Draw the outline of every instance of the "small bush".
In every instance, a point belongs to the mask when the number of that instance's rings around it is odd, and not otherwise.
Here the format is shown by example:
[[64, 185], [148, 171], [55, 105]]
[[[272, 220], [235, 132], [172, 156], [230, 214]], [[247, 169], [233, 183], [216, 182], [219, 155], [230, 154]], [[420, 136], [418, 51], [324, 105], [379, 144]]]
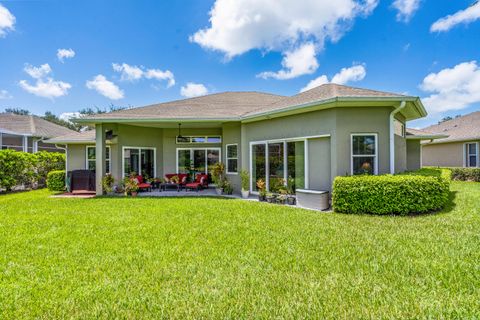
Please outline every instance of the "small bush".
[[44, 186], [47, 178], [48, 172], [56, 170], [65, 170], [65, 153], [41, 151], [34, 154], [36, 162], [35, 166], [36, 168], [36, 178], [39, 185]]
[[480, 168], [453, 168], [451, 169], [452, 173], [452, 180], [467, 181], [480, 182]]
[[403, 215], [429, 212], [443, 208], [448, 201], [449, 197], [449, 172], [437, 170], [436, 172], [430, 172], [422, 171], [398, 175], [364, 176], [336, 177], [333, 185], [332, 204], [334, 211], [345, 213], [366, 213], [383, 215], [390, 214], [396, 214]]
[[65, 189], [65, 170], [56, 170], [49, 172], [47, 176], [47, 186], [50, 191], [64, 191]]
[[0, 188], [3, 188], [9, 192], [14, 186], [21, 185], [31, 186], [35, 181], [35, 158], [33, 154], [21, 152], [6, 149], [8, 150], [0, 150]]

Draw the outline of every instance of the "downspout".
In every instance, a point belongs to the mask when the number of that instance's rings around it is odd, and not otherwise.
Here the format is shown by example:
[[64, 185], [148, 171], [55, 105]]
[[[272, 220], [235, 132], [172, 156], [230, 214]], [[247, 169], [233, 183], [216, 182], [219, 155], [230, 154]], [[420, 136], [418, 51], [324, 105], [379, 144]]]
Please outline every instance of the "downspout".
[[390, 153], [390, 173], [393, 174], [395, 173], [395, 148], [394, 131], [395, 133], [394, 123], [395, 115], [400, 111], [406, 106], [406, 102], [402, 101], [399, 106], [390, 113], [389, 121], [390, 121], [389, 139]]

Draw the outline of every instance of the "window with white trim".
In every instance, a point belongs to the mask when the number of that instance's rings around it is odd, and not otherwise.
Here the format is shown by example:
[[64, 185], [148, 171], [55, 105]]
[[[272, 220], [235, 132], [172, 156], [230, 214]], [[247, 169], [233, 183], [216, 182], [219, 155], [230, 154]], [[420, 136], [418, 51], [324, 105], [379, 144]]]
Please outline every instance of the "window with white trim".
[[238, 173], [238, 145], [236, 144], [227, 144], [226, 147], [226, 165], [227, 163], [226, 170], [227, 174], [234, 174]]
[[222, 140], [221, 136], [176, 136], [176, 143], [179, 144], [209, 144], [207, 143], [214, 144], [218, 144], [222, 142]]
[[465, 161], [466, 167], [477, 167], [478, 165], [478, 143], [466, 143], [465, 146]]
[[377, 134], [351, 134], [351, 174], [355, 175], [366, 174], [377, 174]]
[[[96, 169], [96, 146], [87, 146], [86, 149], [86, 169], [88, 170], [95, 171]], [[111, 158], [110, 146], [106, 146], [105, 157], [105, 167], [106, 173], [110, 173], [111, 171]]]

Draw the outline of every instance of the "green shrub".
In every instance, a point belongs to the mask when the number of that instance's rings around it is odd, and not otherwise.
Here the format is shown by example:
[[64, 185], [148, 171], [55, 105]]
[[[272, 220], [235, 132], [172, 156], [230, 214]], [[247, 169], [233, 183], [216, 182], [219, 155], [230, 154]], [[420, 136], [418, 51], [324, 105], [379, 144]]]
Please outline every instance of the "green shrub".
[[49, 172], [47, 176], [47, 186], [49, 190], [54, 191], [64, 191], [65, 189], [65, 170], [55, 170], [50, 172]]
[[480, 182], [480, 168], [453, 168], [451, 169], [452, 173], [452, 179], [454, 180], [465, 181], [469, 181]]
[[21, 185], [31, 186], [35, 181], [35, 158], [33, 154], [29, 153], [19, 152], [12, 150], [0, 150], [0, 187], [10, 191], [14, 186]]
[[422, 171], [398, 175], [364, 176], [336, 177], [333, 185], [332, 204], [335, 212], [350, 213], [364, 213], [384, 215], [389, 214], [396, 214], [403, 215], [429, 212], [443, 208], [448, 201], [449, 197], [449, 171], [428, 172], [422, 169]]
[[44, 186], [46, 182], [47, 175], [50, 171], [59, 170], [65, 170], [65, 153], [41, 151], [34, 154], [36, 159], [36, 165], [35, 163], [36, 171], [36, 177], [37, 181], [40, 186]]

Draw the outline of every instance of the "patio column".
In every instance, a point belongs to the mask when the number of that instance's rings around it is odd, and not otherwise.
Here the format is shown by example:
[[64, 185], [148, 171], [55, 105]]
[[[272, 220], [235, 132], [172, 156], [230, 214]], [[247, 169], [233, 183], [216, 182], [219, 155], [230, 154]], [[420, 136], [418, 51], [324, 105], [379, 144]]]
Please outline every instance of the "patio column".
[[4, 133], [0, 132], [0, 150], [4, 149], [3, 148], [3, 134]]
[[103, 124], [97, 124], [95, 129], [96, 131], [96, 150], [95, 154], [96, 158], [96, 195], [103, 195], [102, 179], [106, 173], [105, 162], [105, 152], [106, 148], [105, 143], [105, 138], [106, 138], [104, 129]]
[[22, 138], [22, 142], [23, 152], [28, 152], [28, 138], [27, 136], [23, 136]]

